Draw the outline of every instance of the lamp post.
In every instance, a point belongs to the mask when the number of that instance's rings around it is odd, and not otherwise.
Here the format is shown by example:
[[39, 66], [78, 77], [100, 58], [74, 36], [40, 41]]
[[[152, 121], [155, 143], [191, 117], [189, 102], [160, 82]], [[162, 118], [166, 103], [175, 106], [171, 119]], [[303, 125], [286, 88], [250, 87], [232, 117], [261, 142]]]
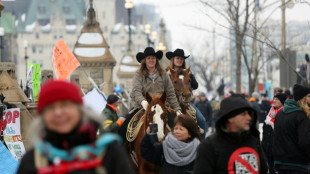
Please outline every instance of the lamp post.
[[0, 45], [1, 53], [0, 62], [3, 62], [4, 57], [3, 54], [4, 56], [3, 51], [4, 46], [3, 43], [4, 29], [3, 27], [2, 27], [0, 27], [0, 43], [1, 47]]
[[25, 58], [24, 56], [25, 60], [25, 68], [26, 74], [25, 72], [26, 76], [26, 80], [27, 78], [27, 70], [28, 64], [27, 66], [28, 63], [27, 62], [28, 56], [27, 55], [28, 41], [26, 40], [24, 40], [24, 44], [25, 54]]
[[145, 27], [145, 31], [147, 38], [147, 44], [149, 48], [151, 46], [154, 45], [154, 43], [150, 38], [149, 36], [151, 32], [151, 25], [150, 24], [146, 24]]
[[124, 0], [126, 1], [125, 3], [125, 7], [128, 11], [128, 26], [129, 34], [128, 47], [129, 52], [131, 48], [132, 39], [131, 41], [131, 10], [133, 7], [133, 5], [132, 0]]

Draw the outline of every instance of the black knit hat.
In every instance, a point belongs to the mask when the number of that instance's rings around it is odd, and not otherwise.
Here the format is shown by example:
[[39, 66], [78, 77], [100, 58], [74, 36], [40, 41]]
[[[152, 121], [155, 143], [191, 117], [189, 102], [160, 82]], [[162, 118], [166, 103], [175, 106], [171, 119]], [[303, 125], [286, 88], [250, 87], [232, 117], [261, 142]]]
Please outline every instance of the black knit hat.
[[118, 101], [119, 99], [119, 97], [113, 94], [112, 94], [108, 96], [107, 101], [108, 104], [112, 104]]
[[310, 93], [310, 88], [297, 84], [295, 84], [293, 88], [293, 92], [294, 100], [297, 101], [298, 101], [304, 97], [308, 94]]
[[282, 93], [278, 93], [273, 97], [279, 99], [282, 104], [283, 106], [284, 104], [284, 103], [287, 98], [286, 94]]

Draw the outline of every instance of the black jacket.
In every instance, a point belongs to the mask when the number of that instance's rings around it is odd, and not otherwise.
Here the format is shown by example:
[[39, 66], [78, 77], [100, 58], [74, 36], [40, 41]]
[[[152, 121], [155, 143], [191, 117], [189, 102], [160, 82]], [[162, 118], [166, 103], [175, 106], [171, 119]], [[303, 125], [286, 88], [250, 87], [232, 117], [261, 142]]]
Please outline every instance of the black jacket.
[[191, 84], [191, 88], [194, 90], [198, 88], [198, 83], [195, 78], [193, 74], [191, 72], [190, 74]]
[[157, 165], [162, 166], [161, 173], [162, 174], [188, 174], [192, 172], [193, 171], [194, 161], [191, 163], [185, 166], [177, 166], [167, 163], [165, 159], [163, 151], [163, 147], [162, 143], [158, 144], [153, 144], [150, 138], [150, 135], [145, 135], [142, 140], [140, 145], [140, 149], [142, 157], [148, 161], [152, 163]]
[[[102, 164], [107, 171], [108, 174], [133, 174], [128, 157], [125, 151], [121, 145], [118, 145], [116, 142], [108, 146], [107, 152], [103, 159], [103, 163]], [[30, 149], [23, 158], [19, 167], [17, 174], [35, 174], [37, 173], [37, 169], [35, 168], [34, 157], [34, 149]], [[86, 174], [94, 174], [96, 173], [94, 169], [91, 170], [71, 172], [77, 174], [81, 173]]]
[[199, 101], [196, 103], [196, 106], [203, 115], [204, 116], [206, 121], [210, 120], [212, 117], [212, 108], [210, 103], [207, 99], [203, 102]]
[[[278, 162], [283, 163], [301, 164], [302, 165], [309, 166], [310, 162], [310, 120], [303, 111], [297, 111], [288, 113], [284, 111], [286, 106], [284, 106], [284, 109], [278, 113], [275, 119], [274, 128], [274, 143], [273, 148], [275, 163], [276, 165]], [[286, 104], [287, 100], [285, 103]]]
[[[218, 173], [219, 174], [225, 173], [226, 174], [234, 171], [234, 173], [254, 173], [250, 170], [254, 170], [259, 173], [264, 174], [268, 172], [268, 169], [264, 154], [260, 145], [258, 130], [256, 128], [256, 121], [257, 117], [255, 112], [247, 101], [239, 96], [231, 96], [231, 97], [224, 99], [221, 104], [216, 123], [216, 133], [210, 136], [199, 145], [197, 152], [197, 157], [195, 161], [194, 174]], [[226, 121], [229, 117], [231, 118], [236, 111], [244, 110], [246, 108], [252, 116], [252, 123], [250, 126], [250, 130], [241, 133], [237, 132], [228, 132], [224, 131]]]
[[208, 137], [200, 144], [197, 150], [197, 156], [194, 168], [194, 174], [204, 174], [208, 173], [213, 174], [226, 174], [232, 171], [235, 171], [235, 173], [242, 173], [244, 167], [240, 167], [243, 165], [236, 167], [237, 161], [241, 161], [240, 157], [245, 160], [244, 163], [252, 164], [251, 166], [257, 171], [261, 174], [267, 174], [268, 168], [266, 162], [259, 140], [248, 132], [243, 134], [233, 133], [228, 133], [222, 132], [220, 133], [216, 133]]
[[262, 100], [261, 104], [259, 105], [262, 111], [263, 111], [262, 113], [258, 115], [258, 121], [261, 123], [263, 123], [266, 117], [266, 116], [269, 112], [271, 108], [271, 106], [268, 100]]

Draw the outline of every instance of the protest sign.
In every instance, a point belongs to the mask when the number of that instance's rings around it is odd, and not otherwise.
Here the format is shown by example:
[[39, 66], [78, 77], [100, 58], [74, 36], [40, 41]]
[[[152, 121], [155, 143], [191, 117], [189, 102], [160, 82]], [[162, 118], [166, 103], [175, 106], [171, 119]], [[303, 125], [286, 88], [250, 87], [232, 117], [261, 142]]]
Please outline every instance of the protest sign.
[[4, 140], [9, 150], [13, 156], [17, 161], [20, 161], [22, 157], [25, 153], [25, 149], [22, 140], [20, 128], [20, 109], [18, 108], [13, 108], [11, 109], [7, 109], [3, 111], [3, 120], [5, 120], [7, 121], [7, 125], [4, 131], [3, 132]]
[[63, 39], [60, 39], [55, 45], [53, 49], [53, 54], [52, 58], [54, 69], [57, 79], [61, 80], [65, 80], [80, 64], [79, 62], [68, 47], [65, 43]]
[[34, 68], [32, 74], [32, 86], [33, 96], [34, 102], [37, 102], [38, 101], [38, 97], [40, 86], [40, 64], [32, 63], [28, 63], [28, 66], [30, 70], [32, 65]]
[[0, 140], [0, 168], [1, 174], [15, 174], [18, 168], [19, 164], [16, 160], [8, 150], [3, 144]]
[[84, 104], [89, 107], [98, 114], [102, 114], [101, 113], [105, 107], [106, 103], [106, 101], [103, 96], [104, 95], [103, 93], [99, 93], [97, 89], [95, 88], [93, 88], [93, 90], [89, 92], [84, 96], [83, 97]]

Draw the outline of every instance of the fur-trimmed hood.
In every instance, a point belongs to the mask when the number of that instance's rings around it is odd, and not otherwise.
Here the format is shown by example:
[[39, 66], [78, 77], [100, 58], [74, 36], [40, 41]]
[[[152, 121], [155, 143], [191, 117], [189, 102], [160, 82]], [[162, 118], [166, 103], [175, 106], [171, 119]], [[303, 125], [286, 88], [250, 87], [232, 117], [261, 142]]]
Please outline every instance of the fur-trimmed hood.
[[[28, 133], [30, 136], [30, 133], [32, 138], [31, 141], [31, 145], [33, 146], [38, 140], [42, 140], [47, 134], [47, 129], [42, 116], [38, 116], [33, 122], [30, 129]], [[98, 127], [100, 133], [103, 133], [102, 124], [104, 121], [104, 120], [103, 116], [97, 114], [91, 110], [91, 109], [84, 106], [82, 106], [80, 107], [82, 115], [81, 124], [86, 123], [90, 121], [97, 123]]]

